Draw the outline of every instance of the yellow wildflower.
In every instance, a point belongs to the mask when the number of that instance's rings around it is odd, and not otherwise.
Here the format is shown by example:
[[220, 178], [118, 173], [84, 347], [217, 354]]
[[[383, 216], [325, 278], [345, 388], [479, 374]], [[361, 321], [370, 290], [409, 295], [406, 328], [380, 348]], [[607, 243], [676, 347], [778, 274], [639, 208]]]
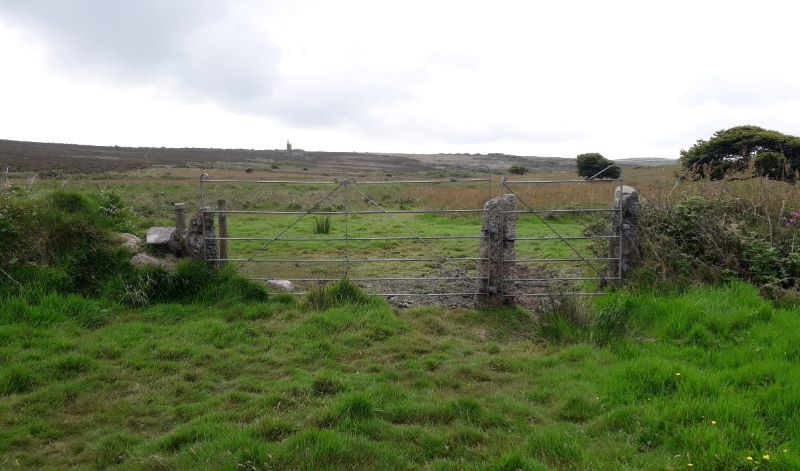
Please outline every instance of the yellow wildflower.
[[769, 460], [770, 459], [770, 455], [769, 454], [765, 454], [761, 457], [765, 460]]
[[751, 456], [747, 456], [746, 459], [748, 461], [753, 461], [753, 457]]
[[716, 425], [717, 423], [717, 421], [713, 420], [710, 421], [711, 425]]

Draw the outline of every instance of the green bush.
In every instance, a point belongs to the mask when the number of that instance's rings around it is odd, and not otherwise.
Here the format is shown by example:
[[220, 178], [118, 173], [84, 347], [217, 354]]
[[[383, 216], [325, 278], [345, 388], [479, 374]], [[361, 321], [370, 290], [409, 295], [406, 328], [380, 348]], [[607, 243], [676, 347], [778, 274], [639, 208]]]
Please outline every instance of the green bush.
[[524, 175], [529, 172], [528, 168], [520, 165], [514, 164], [509, 167], [508, 171], [510, 174], [517, 175]]
[[[0, 267], [5, 273], [0, 275], [0, 299], [15, 300], [0, 307], [0, 321], [15, 322], [52, 323], [71, 319], [85, 327], [97, 327], [106, 322], [110, 312], [77, 295], [102, 298], [111, 303], [139, 306], [165, 302], [210, 303], [234, 303], [266, 300], [267, 292], [263, 287], [238, 275], [228, 266], [214, 272], [201, 263], [185, 262], [179, 264], [173, 274], [153, 267], [137, 268], [129, 264], [130, 253], [118, 247], [114, 232], [123, 230], [134, 222], [119, 195], [103, 189], [99, 194], [87, 194], [61, 190], [35, 197], [8, 195], [0, 196]], [[16, 281], [10, 284], [9, 277]]]
[[689, 196], [674, 200], [664, 197], [650, 198], [643, 203], [640, 221], [643, 263], [633, 280], [645, 286], [662, 285], [687, 285], [693, 282], [715, 283], [736, 278], [746, 280], [766, 289], [787, 289], [796, 287], [800, 278], [800, 252], [795, 247], [795, 230], [780, 223], [777, 216], [774, 224], [765, 220], [773, 209], [742, 198], [720, 193], [705, 196]]
[[621, 174], [621, 169], [617, 166], [615, 166], [613, 161], [607, 159], [598, 153], [585, 153], [577, 156], [576, 159], [577, 172], [579, 176], [586, 178], [596, 177], [597, 179], [620, 178]]

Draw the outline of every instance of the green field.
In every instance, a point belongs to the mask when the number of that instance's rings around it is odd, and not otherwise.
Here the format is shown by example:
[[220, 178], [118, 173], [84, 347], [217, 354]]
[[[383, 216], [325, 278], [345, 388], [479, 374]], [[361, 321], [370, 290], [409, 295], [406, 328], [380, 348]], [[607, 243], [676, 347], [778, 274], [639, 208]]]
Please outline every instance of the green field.
[[800, 310], [774, 309], [746, 284], [694, 290], [681, 295], [628, 294], [598, 302], [596, 321], [586, 325], [566, 322], [537, 325], [522, 311], [480, 312], [434, 308], [396, 311], [381, 302], [365, 305], [342, 305], [318, 313], [280, 296], [268, 302], [235, 302], [211, 306], [198, 304], [162, 304], [135, 310], [106, 302], [54, 295], [35, 301], [5, 302], [0, 310], [0, 468], [9, 469], [329, 469], [688, 469], [796, 469], [800, 464], [800, 350], [795, 336], [800, 326]]
[[[337, 260], [344, 259], [346, 253], [353, 259], [406, 258], [477, 258], [480, 239], [421, 240], [356, 240], [347, 242], [338, 239], [345, 236], [344, 216], [332, 216], [330, 234], [314, 234], [314, 216], [306, 216], [298, 221], [299, 216], [263, 216], [234, 214], [228, 217], [229, 235], [233, 237], [261, 237], [269, 239], [276, 237], [288, 228], [281, 238], [314, 238], [320, 240], [306, 241], [229, 241], [229, 257], [240, 259], [287, 259], [310, 260], [316, 259]], [[347, 230], [349, 237], [398, 237], [481, 236], [481, 220], [479, 216], [393, 215], [350, 215]], [[449, 262], [405, 262], [351, 263], [350, 276], [378, 276], [390, 274], [410, 276], [433, 276], [456, 266], [474, 275], [477, 261], [472, 260]], [[243, 265], [243, 272], [255, 276], [267, 276], [275, 279], [297, 277], [338, 277], [344, 273], [343, 263], [321, 263], [311, 264], [250, 262]], [[555, 237], [557, 233], [563, 236], [582, 236], [585, 228], [591, 220], [585, 217], [564, 217], [547, 222], [548, 226], [532, 215], [522, 215], [517, 224], [517, 237]], [[574, 258], [578, 256], [563, 241], [518, 241], [517, 246], [517, 258]], [[550, 263], [546, 268], [567, 273], [589, 271], [578, 264]], [[585, 239], [569, 242], [583, 257], [593, 257]]]

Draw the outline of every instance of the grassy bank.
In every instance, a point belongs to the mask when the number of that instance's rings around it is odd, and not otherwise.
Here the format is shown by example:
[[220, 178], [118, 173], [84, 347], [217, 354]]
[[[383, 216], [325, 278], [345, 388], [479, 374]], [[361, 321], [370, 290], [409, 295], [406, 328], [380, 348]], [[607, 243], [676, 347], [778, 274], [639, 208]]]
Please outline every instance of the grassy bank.
[[[800, 328], [800, 310], [779, 310], [760, 299], [755, 289], [741, 283], [721, 288], [702, 288], [676, 296], [636, 294], [599, 302], [595, 322], [561, 325], [558, 337], [519, 311], [484, 313], [434, 308], [395, 312], [381, 302], [335, 306], [321, 312], [280, 297], [264, 302], [158, 304], [141, 309], [119, 308], [102, 323], [84, 322], [88, 314], [115, 307], [66, 296], [29, 304], [25, 315], [15, 315], [23, 307], [3, 303], [0, 333], [0, 467], [160, 469], [188, 468], [241, 469], [419, 469], [688, 469], [796, 469], [800, 464], [800, 354], [795, 334]], [[610, 318], [619, 337], [598, 336]]]

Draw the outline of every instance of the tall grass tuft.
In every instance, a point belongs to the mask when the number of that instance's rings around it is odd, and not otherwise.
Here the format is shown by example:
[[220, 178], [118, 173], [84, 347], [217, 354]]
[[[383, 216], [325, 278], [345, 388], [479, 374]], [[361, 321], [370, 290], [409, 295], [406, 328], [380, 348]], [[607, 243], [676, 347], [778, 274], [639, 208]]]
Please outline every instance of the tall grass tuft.
[[330, 216], [326, 216], [322, 217], [314, 217], [314, 234], [329, 234], [331, 230], [331, 223]]
[[552, 295], [545, 297], [538, 313], [535, 330], [539, 338], [558, 344], [567, 344], [588, 340], [588, 329], [590, 325], [589, 306], [581, 297], [560, 293], [553, 293]]
[[307, 309], [315, 311], [322, 311], [336, 306], [345, 305], [368, 305], [380, 303], [379, 299], [370, 296], [353, 283], [347, 280], [343, 280], [329, 285], [320, 285], [309, 290], [304, 303]]
[[601, 346], [607, 345], [613, 341], [630, 335], [631, 315], [632, 308], [629, 298], [624, 296], [617, 296], [592, 304], [584, 298], [564, 293], [556, 293], [545, 298], [538, 314], [535, 330], [538, 338], [557, 344], [589, 343]]

